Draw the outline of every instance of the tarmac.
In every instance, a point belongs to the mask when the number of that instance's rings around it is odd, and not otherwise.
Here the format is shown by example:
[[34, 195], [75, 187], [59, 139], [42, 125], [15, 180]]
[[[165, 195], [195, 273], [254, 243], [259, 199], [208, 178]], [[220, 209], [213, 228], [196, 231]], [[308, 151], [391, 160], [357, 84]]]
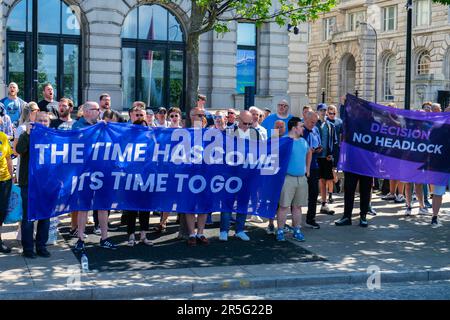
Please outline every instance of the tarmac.
[[[21, 256], [22, 248], [16, 238], [17, 225], [5, 225], [2, 237], [13, 250], [10, 254], [0, 254], [0, 300], [47, 300], [77, 300], [130, 299], [144, 296], [151, 297], [168, 296], [187, 293], [225, 291], [248, 289], [270, 289], [281, 287], [324, 286], [334, 284], [361, 284], [376, 285], [378, 279], [382, 282], [400, 282], [450, 280], [450, 195], [446, 193], [439, 219], [443, 225], [438, 228], [431, 228], [431, 215], [419, 216], [416, 202], [413, 210], [413, 215], [409, 217], [404, 216], [404, 205], [381, 200], [378, 195], [374, 196], [372, 204], [378, 215], [368, 216], [369, 228], [360, 228], [357, 222], [359, 202], [355, 202], [353, 226], [337, 227], [333, 223], [343, 215], [343, 195], [336, 197], [336, 202], [330, 206], [337, 213], [333, 216], [318, 214], [316, 218], [322, 229], [316, 230], [302, 227], [307, 241], [296, 244], [326, 259], [326, 261], [279, 264], [242, 265], [223, 267], [207, 267], [159, 270], [81, 273], [79, 262], [68, 244], [60, 237], [56, 244], [48, 247], [52, 255], [48, 258], [27, 259]], [[264, 229], [268, 223], [246, 222]], [[157, 218], [152, 217], [152, 223], [156, 223]], [[218, 219], [217, 213], [213, 218]]]

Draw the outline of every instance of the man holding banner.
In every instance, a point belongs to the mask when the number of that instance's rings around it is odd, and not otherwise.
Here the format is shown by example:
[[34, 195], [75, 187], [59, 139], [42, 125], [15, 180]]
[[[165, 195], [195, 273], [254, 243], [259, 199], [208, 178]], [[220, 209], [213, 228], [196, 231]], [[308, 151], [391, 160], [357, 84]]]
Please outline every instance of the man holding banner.
[[353, 201], [353, 191], [350, 187], [356, 186], [355, 180], [360, 180], [361, 196], [361, 226], [367, 226], [367, 222], [363, 218], [367, 211], [369, 188], [369, 177], [374, 177], [422, 184], [447, 185], [450, 178], [450, 166], [448, 160], [450, 156], [450, 144], [448, 138], [450, 134], [450, 119], [449, 114], [420, 112], [392, 108], [365, 101], [351, 95], [347, 95], [345, 107], [344, 136], [338, 168], [347, 173], [345, 184], [350, 186], [345, 191], [345, 199], [344, 217], [335, 223], [338, 225], [351, 225], [351, 212]]
[[[99, 119], [100, 109], [98, 103], [89, 101], [84, 104], [84, 109], [83, 118], [77, 121], [73, 126], [73, 130], [81, 129], [89, 127], [92, 125], [96, 124]], [[98, 216], [101, 233], [100, 247], [108, 249], [116, 250], [117, 246], [111, 242], [108, 238], [108, 210], [98, 210]], [[79, 252], [84, 252], [85, 248], [84, 239], [84, 234], [87, 221], [88, 217], [88, 211], [80, 211], [78, 214], [78, 236], [79, 238], [74, 249]]]

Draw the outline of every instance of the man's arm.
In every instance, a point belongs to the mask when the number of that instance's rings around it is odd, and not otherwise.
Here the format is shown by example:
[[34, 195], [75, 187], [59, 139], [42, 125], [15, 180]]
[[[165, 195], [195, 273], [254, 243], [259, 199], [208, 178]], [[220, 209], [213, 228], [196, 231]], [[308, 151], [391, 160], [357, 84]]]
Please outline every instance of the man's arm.
[[30, 137], [28, 133], [26, 132], [25, 132], [20, 135], [16, 148], [17, 153], [21, 154], [25, 154], [29, 151], [29, 147]]
[[310, 147], [306, 155], [306, 174], [308, 178], [310, 175], [310, 167], [312, 159], [312, 153], [313, 153], [311, 148]]

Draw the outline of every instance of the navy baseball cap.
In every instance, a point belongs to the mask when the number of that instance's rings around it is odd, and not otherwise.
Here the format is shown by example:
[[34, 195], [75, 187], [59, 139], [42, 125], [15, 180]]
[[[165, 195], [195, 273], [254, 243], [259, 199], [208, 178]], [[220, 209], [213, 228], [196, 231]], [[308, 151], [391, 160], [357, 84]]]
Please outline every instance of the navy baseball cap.
[[327, 109], [328, 108], [326, 104], [325, 103], [321, 103], [317, 105], [317, 111], [319, 111], [323, 109]]

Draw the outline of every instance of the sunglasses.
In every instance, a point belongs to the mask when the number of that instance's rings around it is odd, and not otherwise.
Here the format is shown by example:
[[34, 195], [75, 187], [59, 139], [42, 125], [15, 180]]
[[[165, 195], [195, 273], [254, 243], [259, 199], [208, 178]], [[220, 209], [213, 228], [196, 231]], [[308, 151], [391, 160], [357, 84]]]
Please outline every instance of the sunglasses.
[[247, 126], [251, 126], [253, 124], [251, 122], [247, 123], [248, 122], [242, 122], [242, 124]]
[[228, 112], [228, 115], [232, 114], [235, 115], [235, 113], [233, 112]]
[[332, 115], [336, 115], [336, 113], [330, 113], [330, 112], [327, 114]]
[[31, 109], [31, 112], [38, 112], [41, 110], [39, 109]]
[[205, 114], [196, 114], [197, 117], [201, 118], [205, 117]]
[[278, 106], [283, 107], [288, 107], [288, 105], [284, 104], [278, 104]]
[[136, 114], [135, 117], [145, 117], [145, 115], [141, 114]]
[[170, 118], [177, 118], [180, 116], [177, 114], [172, 114], [171, 113]]

